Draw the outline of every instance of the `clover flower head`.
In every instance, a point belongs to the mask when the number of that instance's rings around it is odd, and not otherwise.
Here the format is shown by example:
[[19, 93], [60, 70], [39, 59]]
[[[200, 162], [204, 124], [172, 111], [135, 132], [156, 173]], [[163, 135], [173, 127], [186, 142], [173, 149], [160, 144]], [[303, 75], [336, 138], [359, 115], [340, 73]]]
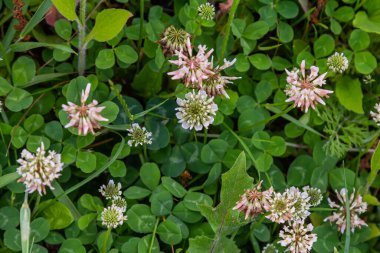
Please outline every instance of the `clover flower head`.
[[120, 183], [119, 183], [116, 185], [112, 179], [110, 179], [107, 185], [102, 185], [99, 190], [100, 194], [107, 199], [113, 199], [121, 195], [122, 194], [121, 189], [122, 187]]
[[161, 34], [161, 39], [158, 41], [163, 48], [165, 54], [167, 51], [170, 55], [174, 54], [175, 51], [182, 51], [186, 50], [186, 44], [188, 40], [189, 38], [190, 40], [190, 34], [185, 31], [185, 30], [181, 29], [177, 29], [173, 26], [172, 25], [168, 27], [167, 27], [162, 35]]
[[270, 205], [269, 201], [273, 191], [272, 187], [268, 190], [262, 192], [261, 187], [262, 181], [260, 181], [257, 186], [252, 189], [248, 189], [241, 195], [240, 199], [236, 204], [236, 206], [232, 209], [234, 210], [238, 210], [245, 213], [245, 219], [252, 218], [268, 210]]
[[147, 131], [145, 127], [141, 127], [139, 124], [135, 123], [133, 123], [129, 129], [127, 129], [130, 140], [128, 141], [128, 145], [132, 147], [134, 146], [136, 147], [139, 145], [143, 145], [152, 144], [152, 133]]
[[376, 81], [375, 80], [372, 76], [373, 75], [369, 74], [364, 76], [363, 77], [362, 79], [365, 84], [369, 84]]
[[211, 4], [208, 2], [204, 4], [201, 4], [198, 8], [198, 14], [202, 19], [206, 20], [210, 20], [214, 19], [215, 15], [215, 7]]
[[210, 69], [211, 63], [209, 59], [214, 49], [209, 50], [206, 54], [207, 47], [203, 45], [198, 45], [198, 52], [194, 57], [192, 51], [192, 46], [189, 38], [187, 38], [186, 46], [186, 50], [175, 51], [175, 56], [179, 59], [175, 60], [169, 60], [169, 62], [173, 64], [178, 66], [178, 69], [174, 71], [168, 73], [173, 80], [177, 80], [182, 79], [186, 87], [191, 87], [195, 88], [197, 86], [201, 88], [204, 79], [208, 79], [210, 75], [215, 73]]
[[121, 209], [124, 213], [126, 211], [127, 207], [127, 203], [125, 199], [120, 196], [117, 196], [112, 199], [112, 205], [117, 207]]
[[296, 69], [291, 71], [285, 70], [287, 74], [287, 85], [285, 89], [285, 94], [289, 97], [285, 102], [294, 102], [294, 107], [299, 107], [303, 111], [307, 112], [310, 106], [314, 109], [317, 103], [324, 105], [326, 103], [321, 99], [324, 97], [328, 98], [328, 94], [333, 93], [333, 91], [322, 89], [317, 87], [321, 87], [327, 82], [324, 80], [327, 73], [322, 74], [318, 76], [319, 68], [313, 65], [310, 69], [310, 73], [306, 75], [305, 64], [305, 60], [303, 60], [300, 65], [300, 69]]
[[318, 206], [321, 202], [323, 198], [322, 194], [321, 193], [320, 189], [312, 187], [306, 186], [304, 186], [303, 189], [304, 193], [305, 191], [309, 197], [309, 204], [312, 206]]
[[346, 56], [342, 53], [335, 52], [334, 54], [327, 59], [327, 63], [328, 67], [331, 71], [336, 72], [343, 73], [348, 68], [349, 62]]
[[360, 228], [367, 225], [364, 220], [360, 219], [359, 215], [364, 213], [367, 209], [367, 203], [363, 202], [361, 194], [355, 195], [355, 189], [348, 200], [348, 192], [346, 188], [341, 188], [340, 192], [336, 191], [337, 198], [340, 203], [338, 204], [328, 198], [329, 206], [332, 208], [337, 208], [338, 210], [337, 212], [333, 212], [333, 215], [327, 217], [323, 221], [328, 221], [336, 223], [340, 232], [343, 234], [346, 228], [347, 221], [346, 220], [346, 202], [349, 201], [350, 219], [350, 228], [353, 233], [356, 227]]
[[268, 244], [263, 248], [262, 253], [278, 253], [278, 251], [276, 247], [272, 244]]
[[270, 199], [269, 202], [269, 210], [268, 208], [269, 214], [265, 217], [267, 218], [274, 222], [279, 223], [284, 223], [287, 221], [291, 221], [293, 218], [294, 214], [296, 211], [294, 204], [296, 203], [297, 199], [292, 196], [289, 196], [289, 191], [286, 191], [282, 193], [274, 193]]
[[124, 211], [120, 208], [114, 205], [112, 205], [103, 209], [101, 216], [102, 225], [105, 226], [110, 229], [111, 228], [115, 228], [122, 225], [127, 219], [127, 216], [124, 215]]
[[67, 105], [62, 105], [63, 110], [68, 113], [68, 118], [70, 119], [69, 123], [65, 125], [65, 128], [73, 127], [78, 129], [78, 135], [86, 135], [90, 132], [95, 135], [94, 129], [100, 128], [99, 121], [108, 121], [108, 119], [101, 116], [100, 112], [106, 108], [103, 106], [97, 106], [99, 101], [93, 100], [90, 104], [86, 104], [87, 99], [88, 99], [91, 87], [91, 83], [88, 83], [85, 90], [82, 90], [80, 105], [77, 105], [69, 101]]
[[292, 216], [292, 221], [299, 220], [303, 220], [309, 216], [310, 214], [309, 210], [311, 205], [310, 204], [310, 198], [306, 191], [301, 192], [298, 188], [294, 187], [291, 187], [286, 190], [286, 193], [290, 201], [293, 205], [294, 210]]
[[375, 122], [376, 122], [377, 125], [380, 126], [380, 103], [377, 103], [374, 107], [375, 111], [370, 111], [370, 114]]
[[177, 110], [176, 116], [184, 129], [193, 129], [193, 128], [197, 131], [203, 130], [203, 127], [207, 129], [214, 121], [214, 117], [219, 107], [213, 102], [213, 97], [208, 97], [205, 91], [201, 90], [196, 93], [193, 89], [193, 91], [186, 94], [184, 99], [177, 98], [177, 102], [178, 106], [175, 110]]
[[39, 148], [37, 148], [36, 154], [31, 154], [28, 150], [24, 149], [21, 154], [21, 158], [16, 161], [21, 165], [17, 169], [17, 173], [22, 177], [17, 181], [25, 184], [27, 192], [31, 193], [37, 190], [40, 195], [46, 194], [46, 186], [51, 187], [49, 188], [54, 189], [51, 184], [53, 180], [59, 178], [61, 174], [63, 163], [61, 163], [61, 155], [53, 151], [49, 151], [47, 157], [44, 145], [41, 141], [41, 144]]
[[290, 226], [284, 226], [282, 230], [280, 231], [279, 236], [282, 240], [278, 241], [279, 244], [284, 247], [287, 247], [286, 251], [293, 253], [306, 253], [311, 251], [313, 245], [317, 240], [317, 235], [312, 233], [313, 228], [312, 224], [305, 225], [303, 221], [298, 221], [294, 222], [290, 222]]
[[226, 91], [225, 92], [225, 87], [229, 84], [233, 83], [232, 80], [236, 80], [241, 78], [240, 77], [228, 76], [226, 76], [222, 75], [221, 71], [233, 65], [236, 61], [236, 58], [231, 61], [224, 59], [224, 64], [220, 66], [218, 66], [214, 68], [212, 62], [210, 68], [211, 68], [214, 74], [211, 74], [208, 79], [206, 79], [203, 81], [201, 89], [205, 90], [209, 96], [223, 95], [225, 98], [229, 99], [229, 97]]

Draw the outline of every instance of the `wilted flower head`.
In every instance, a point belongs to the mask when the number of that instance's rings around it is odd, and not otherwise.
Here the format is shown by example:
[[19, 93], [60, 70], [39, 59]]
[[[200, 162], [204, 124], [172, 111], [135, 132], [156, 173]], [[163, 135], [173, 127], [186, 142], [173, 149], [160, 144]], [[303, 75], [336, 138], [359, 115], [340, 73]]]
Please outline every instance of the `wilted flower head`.
[[371, 111], [370, 110], [370, 114], [375, 122], [376, 122], [377, 125], [380, 126], [380, 103], [378, 103], [374, 106], [375, 112]]
[[196, 87], [197, 86], [202, 87], [203, 80], [209, 78], [210, 74], [211, 75], [215, 73], [210, 70], [211, 63], [208, 58], [212, 55], [213, 49], [209, 50], [206, 54], [207, 47], [203, 45], [198, 45], [198, 52], [194, 57], [192, 51], [192, 46], [189, 37], [186, 44], [186, 50], [176, 51], [175, 54], [178, 58], [177, 60], [169, 60], [169, 62], [173, 64], [178, 66], [178, 69], [167, 74], [171, 76], [173, 80], [182, 79], [186, 86]]
[[104, 197], [107, 199], [112, 199], [117, 197], [121, 195], [122, 194], [121, 189], [122, 187], [120, 183], [119, 182], [116, 186], [113, 180], [109, 180], [108, 184], [106, 185], [102, 185], [99, 190], [99, 191], [103, 197]]
[[253, 218], [259, 214], [260, 214], [269, 209], [269, 201], [271, 196], [273, 192], [272, 188], [263, 192], [261, 192], [261, 187], [262, 181], [260, 181], [257, 186], [252, 189], [246, 190], [244, 194], [242, 194], [240, 199], [236, 204], [236, 206], [232, 209], [234, 210], [238, 210], [245, 213], [245, 219], [248, 219], [248, 217]]
[[125, 199], [120, 196], [117, 196], [112, 199], [112, 205], [117, 207], [121, 209], [124, 213], [126, 211], [127, 207], [127, 203]]
[[294, 221], [299, 220], [303, 220], [309, 216], [310, 214], [309, 210], [310, 208], [310, 198], [307, 192], [301, 192], [298, 188], [294, 187], [290, 187], [290, 188], [286, 190], [287, 198], [288, 196], [289, 203], [293, 203], [292, 206], [294, 209], [291, 220]]
[[304, 188], [303, 186], [303, 191], [307, 193], [309, 197], [309, 202], [311, 206], [318, 206], [321, 202], [323, 198], [323, 197], [321, 193], [320, 189], [307, 186], [305, 186]]
[[362, 198], [359, 194], [355, 197], [355, 191], [353, 191], [348, 201], [347, 193], [347, 188], [342, 188], [340, 192], [336, 191], [336, 194], [340, 204], [338, 204], [328, 198], [329, 206], [332, 208], [338, 208], [338, 212], [332, 212], [334, 214], [324, 219], [324, 221], [328, 221], [336, 223], [341, 233], [343, 234], [346, 228], [347, 221], [346, 220], [346, 202], [349, 201], [350, 217], [350, 224], [351, 230], [353, 233], [356, 227], [360, 228], [367, 225], [364, 220], [360, 219], [359, 215], [364, 213], [367, 209], [367, 203], [363, 202]]
[[130, 140], [128, 141], [128, 145], [132, 147], [133, 146], [137, 147], [138, 145], [142, 145], [151, 144], [152, 142], [152, 133], [147, 131], [145, 127], [141, 127], [139, 124], [135, 123], [133, 123], [129, 129], [127, 129]]
[[233, 61], [228, 61], [224, 58], [224, 63], [222, 66], [218, 66], [214, 68], [212, 62], [210, 67], [214, 74], [211, 74], [208, 78], [204, 80], [201, 87], [198, 88], [205, 90], [210, 96], [214, 96], [220, 94], [229, 99], [229, 97], [226, 91], [225, 92], [225, 88], [228, 84], [232, 83], [231, 80], [235, 80], [240, 79], [240, 77], [228, 76], [222, 76], [221, 71], [233, 65], [236, 61], [236, 59], [231, 60]]
[[209, 125], [213, 123], [218, 107], [213, 101], [213, 97], [208, 97], [205, 91], [201, 90], [197, 92], [196, 94], [194, 90], [186, 94], [184, 99], [177, 98], [177, 102], [178, 106], [175, 110], [177, 110], [176, 116], [184, 129], [194, 129], [199, 132], [204, 127], [207, 129]]
[[198, 8], [198, 14], [201, 18], [206, 20], [210, 20], [214, 19], [215, 13], [215, 7], [208, 2], [204, 4], [201, 4]]
[[263, 248], [262, 253], [278, 253], [278, 251], [276, 247], [272, 244], [268, 244]]
[[121, 225], [127, 220], [127, 216], [124, 216], [124, 213], [122, 209], [114, 205], [111, 205], [111, 206], [104, 208], [101, 214], [102, 225], [107, 227], [108, 228], [115, 228]]
[[190, 40], [190, 34], [185, 31], [185, 30], [181, 29], [177, 29], [173, 26], [172, 25], [168, 27], [167, 27], [163, 34], [162, 33], [161, 38], [159, 41], [160, 45], [164, 48], [164, 53], [168, 51], [171, 55], [172, 54], [176, 51], [182, 51], [186, 50], [186, 44], [188, 40], [189, 38]]
[[347, 57], [342, 53], [335, 52], [334, 54], [327, 59], [327, 64], [330, 70], [334, 72], [337, 72], [342, 73], [346, 70], [347, 70], [349, 63]]
[[306, 75], [305, 66], [305, 60], [303, 60], [300, 65], [300, 69], [296, 69], [292, 71], [285, 70], [287, 74], [287, 81], [288, 85], [286, 86], [285, 93], [289, 97], [286, 102], [294, 101], [294, 107], [299, 107], [303, 111], [307, 112], [310, 106], [315, 110], [315, 106], [318, 102], [324, 105], [326, 104], [322, 99], [322, 97], [328, 97], [328, 94], [333, 93], [333, 91], [317, 88], [323, 86], [326, 82], [324, 79], [327, 73], [318, 76], [319, 68], [313, 65], [310, 69], [310, 73]]
[[54, 189], [51, 185], [53, 180], [60, 177], [62, 169], [63, 163], [61, 163], [61, 155], [56, 153], [55, 151], [50, 151], [46, 157], [45, 155], [46, 153], [45, 148], [43, 143], [41, 141], [41, 146], [37, 150], [35, 155], [24, 149], [21, 154], [21, 158], [16, 161], [21, 165], [17, 169], [17, 173], [22, 177], [17, 181], [25, 184], [27, 192], [31, 193], [37, 190], [40, 195], [47, 193], [45, 187], [48, 186], [52, 189]]
[[282, 193], [274, 193], [272, 196], [269, 201], [269, 210], [268, 208], [269, 214], [265, 217], [267, 218], [274, 222], [279, 223], [284, 223], [293, 219], [293, 216], [295, 212], [295, 209], [294, 204], [296, 203], [297, 199], [292, 198], [288, 195], [289, 193], [290, 192], [286, 191]]
[[99, 121], [108, 121], [108, 119], [101, 116], [100, 113], [105, 108], [104, 106], [98, 107], [98, 101], [94, 100], [89, 104], [86, 105], [87, 98], [88, 99], [91, 87], [91, 83], [88, 83], [85, 90], [82, 90], [81, 99], [81, 105], [77, 105], [71, 102], [68, 102], [68, 105], [62, 105], [63, 110], [67, 112], [70, 120], [68, 124], [64, 128], [74, 127], [78, 129], [78, 135], [86, 135], [89, 131], [93, 134], [95, 134], [94, 129], [100, 128]]
[[308, 224], [305, 228], [304, 222], [299, 221], [295, 222], [291, 222], [289, 226], [284, 226], [282, 231], [280, 231], [279, 236], [282, 240], [278, 242], [282, 247], [287, 247], [286, 251], [293, 253], [306, 253], [311, 251], [313, 245], [317, 240], [317, 235], [312, 233], [313, 228], [312, 224]]

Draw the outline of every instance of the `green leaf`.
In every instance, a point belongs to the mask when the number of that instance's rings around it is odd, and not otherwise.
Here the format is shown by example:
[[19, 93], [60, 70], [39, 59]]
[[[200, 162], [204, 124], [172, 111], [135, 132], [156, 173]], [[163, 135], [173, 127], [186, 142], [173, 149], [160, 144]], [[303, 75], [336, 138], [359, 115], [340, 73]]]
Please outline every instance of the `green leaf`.
[[288, 43], [292, 41], [294, 37], [294, 32], [292, 26], [286, 23], [281, 21], [278, 26], [277, 29], [279, 40], [284, 43]]
[[63, 229], [69, 226], [74, 220], [74, 218], [69, 209], [63, 204], [59, 202], [55, 202], [55, 203], [50, 205], [42, 211], [42, 216], [46, 218], [49, 223], [50, 227], [51, 230], [58, 229]]
[[161, 241], [162, 241], [167, 244], [171, 245], [175, 245], [181, 242], [182, 240], [182, 236], [180, 227], [173, 221], [167, 219], [161, 223], [159, 225], [157, 229], [157, 233], [159, 236]]
[[150, 189], [153, 190], [159, 184], [160, 180], [160, 176], [161, 176], [159, 168], [156, 163], [145, 163], [140, 169], [140, 178], [141, 180], [144, 184], [146, 186]]
[[161, 179], [162, 181], [162, 185], [173, 195], [178, 198], [183, 198], [183, 195], [184, 197], [186, 193], [186, 189], [183, 186], [173, 179], [169, 177], [162, 177]]
[[76, 13], [76, 0], [50, 0], [52, 1], [54, 5], [61, 14], [63, 16], [69, 20], [72, 21], [79, 19]]
[[314, 43], [314, 52], [316, 57], [319, 58], [325, 57], [330, 55], [334, 51], [335, 47], [335, 42], [332, 36], [326, 34], [322, 34]]
[[296, 17], [298, 14], [299, 10], [298, 6], [295, 2], [286, 0], [284, 1], [279, 1], [277, 9], [279, 14], [283, 17], [287, 19], [291, 19]]
[[103, 49], [99, 51], [99, 52], [95, 62], [96, 67], [100, 69], [108, 69], [113, 67], [115, 63], [115, 57], [114, 53], [112, 49]]
[[153, 232], [155, 224], [156, 219], [154, 215], [153, 216], [150, 210], [150, 209], [147, 205], [139, 204], [134, 204], [127, 212], [128, 219], [127, 222], [128, 226], [134, 231], [140, 233], [146, 233]]
[[261, 38], [269, 31], [269, 27], [267, 23], [264, 21], [257, 21], [247, 26], [245, 30], [244, 29], [243, 37], [244, 37], [250, 40], [257, 40]]
[[9, 228], [11, 229], [7, 229], [4, 234], [4, 243], [6, 247], [16, 252], [22, 251], [21, 250], [21, 237], [20, 232], [19, 230], [14, 228]]
[[20, 38], [22, 38], [35, 28], [45, 17], [46, 12], [47, 13], [51, 6], [52, 5], [51, 0], [44, 0], [40, 5], [37, 10], [29, 21], [23, 29], [20, 34]]
[[351, 170], [344, 168], [336, 168], [338, 169], [334, 169], [329, 172], [329, 180], [331, 187], [335, 190], [339, 190], [343, 188], [347, 188], [348, 190], [352, 190], [355, 186], [355, 173]]
[[128, 199], [142, 199], [150, 195], [151, 193], [151, 191], [147, 189], [137, 186], [131, 186], [124, 192], [124, 196]]
[[334, 18], [341, 22], [348, 22], [354, 18], [355, 12], [353, 8], [348, 6], [342, 6], [335, 11], [333, 15]]
[[336, 84], [336, 95], [340, 103], [347, 109], [357, 113], [362, 114], [364, 113], [362, 103], [363, 95], [360, 81], [357, 79], [352, 79], [348, 76], [343, 76]]
[[115, 48], [115, 53], [118, 59], [123, 62], [127, 64], [131, 64], [135, 63], [138, 59], [138, 55], [137, 53], [131, 46], [127, 45], [121, 45]]
[[173, 205], [173, 198], [169, 191], [163, 190], [163, 191], [156, 193], [152, 194], [151, 199], [150, 197], [151, 204], [151, 208], [152, 214], [156, 215], [157, 216], [161, 216], [168, 215], [172, 209]]
[[39, 42], [18, 42], [16, 43], [11, 45], [10, 47], [13, 52], [23, 52], [37, 48], [41, 47], [45, 47], [54, 49], [58, 49], [65, 52], [69, 53], [73, 53], [76, 54], [76, 52], [70, 47], [66, 45], [62, 44], [55, 44]]
[[60, 19], [55, 22], [54, 28], [57, 35], [64, 39], [64, 40], [69, 41], [72, 35], [72, 29], [71, 22], [68, 21], [64, 19]]
[[41, 128], [44, 124], [44, 119], [41, 115], [35, 114], [34, 114], [30, 116], [24, 121], [24, 126], [25, 130], [29, 133], [32, 133]]
[[380, 169], [380, 144], [379, 142], [375, 150], [375, 151], [372, 156], [371, 161], [371, 170], [369, 175], [367, 179], [367, 187], [370, 187], [373, 183]]
[[14, 207], [6, 206], [1, 208], [0, 209], [0, 229], [2, 230], [6, 230], [12, 228], [16, 228], [19, 224], [19, 210]]
[[368, 51], [363, 51], [365, 52], [359, 52], [355, 53], [354, 60], [356, 70], [360, 73], [365, 75], [369, 74], [374, 71], [377, 66], [377, 62], [376, 58], [372, 53]]
[[195, 211], [200, 211], [199, 208], [200, 205], [209, 206], [211, 207], [213, 203], [213, 201], [211, 197], [206, 194], [198, 192], [191, 192], [191, 191], [187, 193], [183, 200], [184, 205], [190, 210]]
[[97, 215], [97, 213], [90, 213], [85, 215], [84, 215], [80, 217], [78, 221], [78, 225], [79, 229], [84, 230], [86, 229], [91, 222], [95, 219], [96, 219]]
[[239, 227], [238, 217], [239, 213], [233, 210], [232, 209], [240, 198], [240, 195], [247, 189], [251, 188], [253, 185], [253, 179], [247, 174], [246, 167], [246, 157], [244, 152], [241, 152], [232, 168], [222, 175], [222, 185], [220, 197], [220, 204], [215, 208], [205, 205], [200, 205], [199, 207], [204, 217], [206, 217], [214, 232], [224, 236], [232, 233]]
[[92, 30], [86, 38], [86, 42], [94, 39], [100, 42], [104, 42], [113, 39], [121, 31], [124, 26], [126, 22], [132, 15], [129, 11], [122, 9], [117, 9], [109, 8], [111, 9], [106, 9], [100, 12], [96, 17], [95, 24]]
[[96, 167], [96, 155], [88, 151], [79, 151], [77, 155], [76, 166], [81, 169], [84, 173], [90, 173], [94, 171]]
[[353, 21], [353, 26], [358, 28], [366, 32], [371, 33], [375, 33], [380, 34], [380, 20], [376, 17], [378, 17], [378, 14], [377, 14], [373, 16], [368, 16], [366, 12], [362, 11], [360, 11], [356, 13], [355, 18]]
[[215, 139], [217, 140], [211, 140], [209, 143], [202, 147], [201, 154], [201, 160], [206, 163], [211, 164], [216, 162], [220, 162], [224, 159], [223, 158], [229, 147], [228, 143], [226, 141], [219, 139]]
[[351, 32], [348, 42], [351, 48], [355, 51], [360, 51], [365, 49], [368, 48], [368, 47], [370, 43], [370, 39], [369, 34], [359, 29], [356, 29]]
[[269, 69], [272, 65], [272, 62], [269, 56], [261, 53], [258, 53], [251, 56], [249, 56], [249, 60], [254, 67], [260, 70], [265, 70]]
[[255, 164], [258, 171], [263, 172], [264, 172], [268, 171], [273, 163], [273, 159], [272, 156], [266, 153], [261, 153], [256, 159], [256, 164]]
[[0, 96], [4, 96], [8, 94], [13, 88], [13, 87], [7, 80], [2, 77], [0, 77]]
[[32, 104], [33, 100], [33, 98], [30, 93], [22, 89], [18, 88], [14, 88], [8, 95], [5, 100], [5, 106], [10, 110], [14, 112], [18, 112], [28, 107]]
[[86, 250], [82, 243], [79, 239], [69, 238], [64, 241], [59, 249], [58, 253], [86, 253]]
[[20, 176], [17, 172], [12, 172], [14, 173], [11, 173], [4, 175], [0, 177], [0, 188], [2, 188], [6, 186], [11, 183], [15, 182]]
[[87, 209], [88, 210], [97, 212], [95, 211], [98, 211], [99, 212], [103, 210], [103, 204], [100, 199], [91, 195], [86, 193], [87, 194], [82, 195], [79, 200], [80, 205]]
[[28, 82], [32, 80], [36, 73], [36, 69], [35, 62], [29, 57], [25, 56], [21, 56], [16, 60], [12, 67], [12, 73], [13, 83], [15, 87], [24, 87]]
[[204, 235], [200, 235], [202, 236], [197, 236], [194, 238], [190, 238], [189, 241], [189, 247], [187, 253], [194, 253], [215, 252], [219, 252], [238, 253], [240, 252], [239, 248], [236, 245], [233, 239], [228, 238], [224, 237], [218, 238], [217, 242], [215, 243], [214, 244], [214, 240]]
[[34, 242], [36, 243], [41, 241], [47, 237], [50, 228], [48, 220], [44, 218], [40, 217], [32, 221], [31, 224], [30, 229], [31, 227], [31, 238], [34, 238]]

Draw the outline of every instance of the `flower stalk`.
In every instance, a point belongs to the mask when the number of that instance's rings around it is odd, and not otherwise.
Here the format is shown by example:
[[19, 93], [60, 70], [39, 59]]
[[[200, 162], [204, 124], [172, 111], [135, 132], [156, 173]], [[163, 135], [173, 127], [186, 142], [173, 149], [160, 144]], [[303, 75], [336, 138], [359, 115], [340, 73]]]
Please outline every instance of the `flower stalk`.
[[86, 66], [86, 50], [87, 42], [85, 41], [86, 35], [86, 0], [80, 0], [80, 20], [78, 20], [79, 45], [78, 46], [78, 74], [82, 76], [84, 75]]
[[25, 194], [24, 201], [21, 207], [20, 214], [20, 223], [21, 239], [21, 243], [22, 253], [28, 253], [30, 248], [30, 222], [31, 212], [28, 203], [28, 194], [26, 191]]

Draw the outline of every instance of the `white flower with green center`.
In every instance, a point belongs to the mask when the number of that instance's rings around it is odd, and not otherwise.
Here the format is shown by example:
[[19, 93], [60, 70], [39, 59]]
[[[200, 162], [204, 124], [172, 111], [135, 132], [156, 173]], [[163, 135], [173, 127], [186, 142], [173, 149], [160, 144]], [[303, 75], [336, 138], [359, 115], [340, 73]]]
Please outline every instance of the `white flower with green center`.
[[127, 207], [127, 203], [125, 199], [120, 196], [117, 196], [112, 199], [112, 205], [117, 207], [121, 209], [124, 213], [126, 211]]
[[375, 122], [376, 122], [377, 125], [380, 126], [380, 103], [377, 103], [374, 107], [375, 111], [370, 111], [370, 114]]
[[193, 91], [186, 94], [184, 99], [177, 98], [177, 102], [178, 106], [175, 110], [177, 110], [176, 116], [184, 129], [193, 129], [193, 128], [197, 131], [203, 130], [203, 127], [207, 129], [214, 121], [214, 117], [219, 107], [213, 102], [213, 97], [208, 97], [205, 91], [201, 90], [196, 93], [193, 89]]
[[161, 39], [158, 41], [163, 48], [165, 52], [169, 52], [170, 54], [174, 54], [176, 50], [177, 51], [182, 51], [186, 50], [186, 44], [188, 39], [190, 39], [190, 34], [185, 31], [185, 30], [181, 29], [177, 29], [173, 26], [169, 26], [164, 32], [161, 36]]
[[289, 197], [287, 191], [283, 192], [285, 193], [274, 193], [269, 201], [269, 205], [270, 204], [268, 209], [269, 213], [266, 217], [267, 218], [274, 222], [279, 223], [284, 223], [293, 219], [293, 215], [295, 211], [294, 205], [296, 200]]
[[108, 184], [106, 185], [102, 185], [99, 190], [99, 191], [103, 197], [104, 197], [107, 199], [113, 199], [121, 195], [122, 194], [121, 189], [122, 187], [120, 183], [119, 182], [116, 186], [113, 180], [109, 180]]
[[284, 247], [287, 247], [286, 252], [297, 253], [307, 253], [311, 251], [313, 245], [317, 240], [317, 235], [312, 233], [313, 229], [312, 223], [305, 226], [304, 222], [297, 221], [299, 222], [290, 222], [290, 226], [284, 226], [282, 231], [280, 231], [279, 236], [282, 240], [278, 241], [279, 244]]
[[321, 193], [320, 189], [307, 186], [304, 186], [303, 189], [303, 191], [307, 193], [309, 197], [309, 202], [311, 206], [318, 206], [321, 202], [323, 198], [322, 194]]
[[198, 7], [198, 14], [202, 19], [207, 20], [213, 20], [215, 16], [215, 7], [211, 4], [207, 2], [208, 3], [202, 4]]
[[272, 244], [268, 244], [263, 248], [262, 253], [278, 253], [278, 251], [276, 247]]
[[152, 133], [147, 131], [145, 127], [141, 127], [139, 124], [135, 123], [133, 123], [129, 129], [127, 129], [130, 140], [128, 141], [128, 145], [132, 147], [135, 146], [136, 148], [139, 144], [140, 145], [152, 144]]
[[334, 54], [327, 59], [327, 64], [330, 70], [334, 72], [337, 72], [342, 73], [346, 70], [347, 70], [349, 63], [347, 57], [342, 53], [335, 52]]
[[101, 217], [102, 225], [105, 226], [110, 229], [111, 228], [115, 228], [122, 225], [127, 219], [127, 216], [124, 216], [124, 213], [122, 209], [116, 206], [112, 205], [111, 206], [104, 208], [101, 214]]
[[46, 153], [45, 148], [43, 143], [41, 141], [41, 146], [37, 150], [35, 155], [24, 149], [21, 154], [21, 158], [16, 161], [21, 165], [17, 169], [17, 173], [22, 177], [17, 181], [25, 184], [27, 192], [31, 193], [37, 190], [40, 195], [46, 194], [46, 186], [51, 187], [49, 188], [54, 189], [51, 185], [52, 181], [60, 177], [63, 166], [63, 163], [61, 163], [61, 155], [56, 153], [55, 151], [50, 151], [46, 157], [45, 155]]
[[294, 204], [293, 205], [294, 211], [293, 211], [291, 220], [294, 221], [299, 220], [303, 220], [309, 216], [310, 215], [309, 208], [310, 210], [310, 205], [309, 201], [310, 199], [309, 195], [305, 192], [301, 192], [298, 188], [294, 187], [290, 187], [290, 188], [286, 190], [286, 193], [290, 202]]

